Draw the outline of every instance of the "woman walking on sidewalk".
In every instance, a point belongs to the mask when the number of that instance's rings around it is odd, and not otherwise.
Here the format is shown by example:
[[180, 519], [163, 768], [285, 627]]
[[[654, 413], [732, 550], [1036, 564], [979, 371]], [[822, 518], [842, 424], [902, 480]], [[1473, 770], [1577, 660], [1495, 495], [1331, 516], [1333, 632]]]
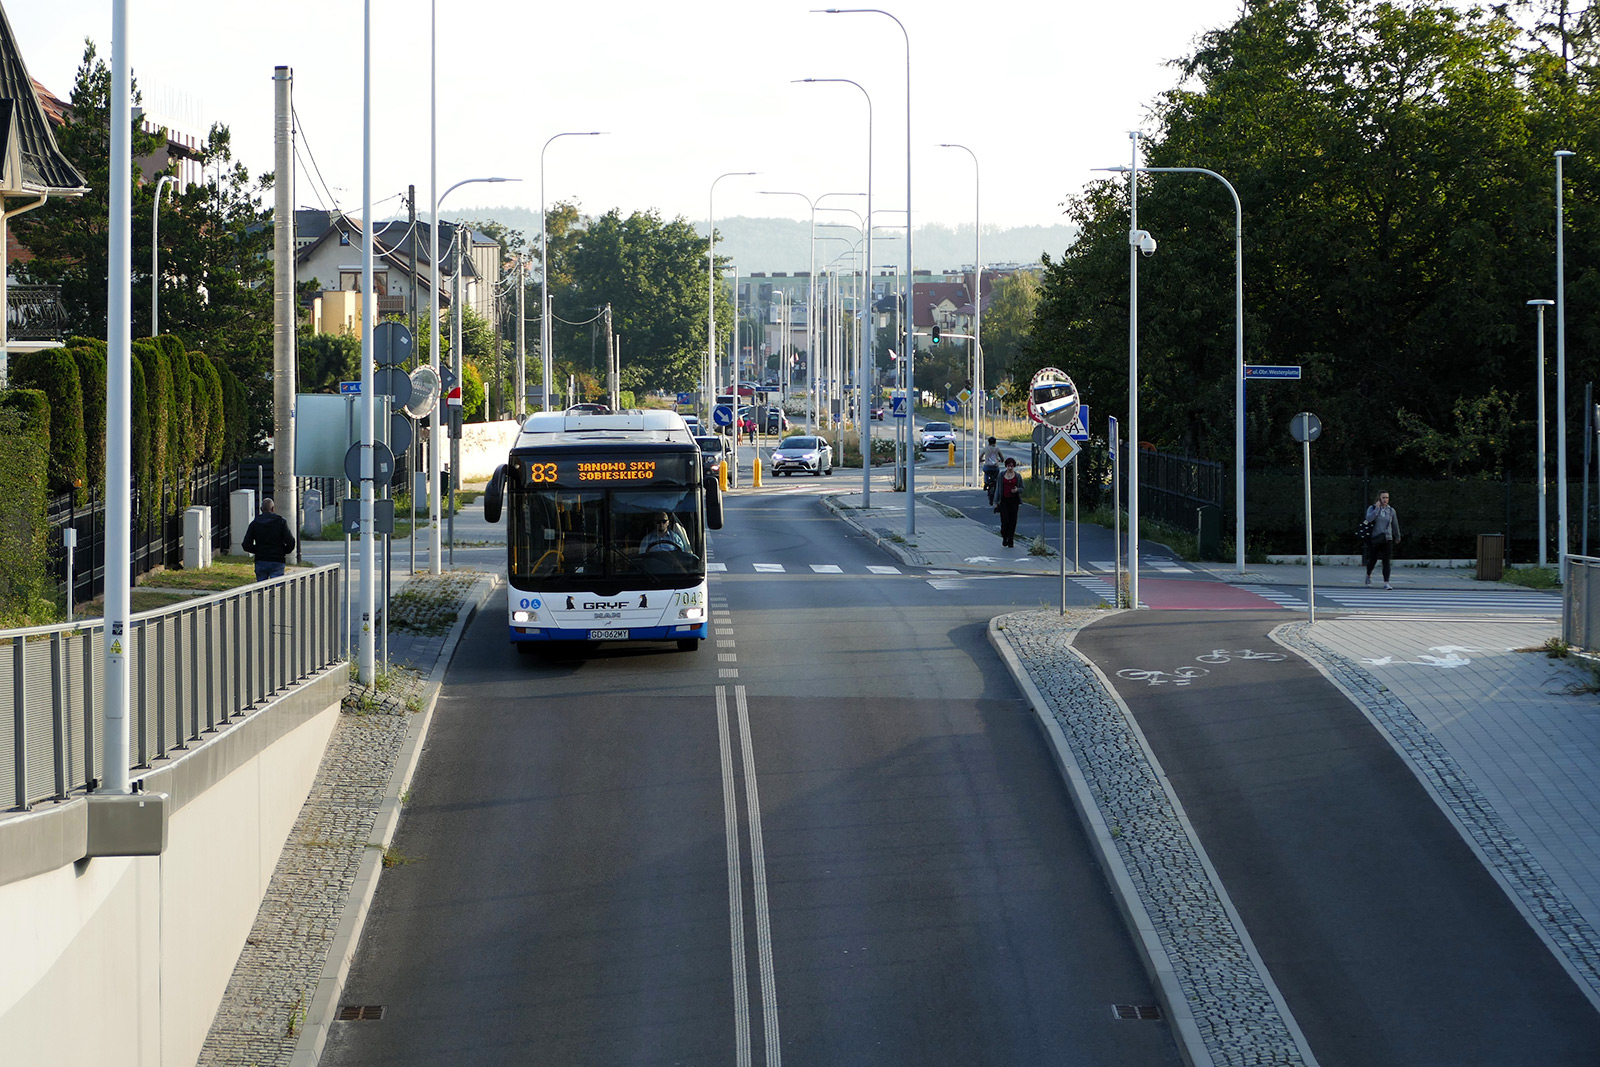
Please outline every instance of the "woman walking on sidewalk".
[[1365, 546], [1365, 585], [1371, 585], [1374, 566], [1381, 558], [1384, 589], [1392, 589], [1390, 582], [1394, 546], [1400, 542], [1397, 514], [1389, 503], [1390, 496], [1387, 490], [1379, 493], [1374, 504], [1367, 508], [1364, 521], [1372, 523], [1372, 529]]
[[1001, 517], [1001, 533], [1003, 546], [1008, 548], [1013, 547], [1021, 499], [1022, 483], [1014, 458], [1007, 458], [997, 486], [998, 502], [995, 506]]

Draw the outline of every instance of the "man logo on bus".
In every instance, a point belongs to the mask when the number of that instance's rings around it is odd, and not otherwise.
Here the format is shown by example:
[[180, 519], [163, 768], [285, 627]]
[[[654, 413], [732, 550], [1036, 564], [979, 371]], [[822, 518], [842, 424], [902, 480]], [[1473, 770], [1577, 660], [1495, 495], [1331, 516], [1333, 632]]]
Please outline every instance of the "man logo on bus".
[[575, 610], [575, 606], [574, 597], [568, 596], [566, 600], [566, 610]]

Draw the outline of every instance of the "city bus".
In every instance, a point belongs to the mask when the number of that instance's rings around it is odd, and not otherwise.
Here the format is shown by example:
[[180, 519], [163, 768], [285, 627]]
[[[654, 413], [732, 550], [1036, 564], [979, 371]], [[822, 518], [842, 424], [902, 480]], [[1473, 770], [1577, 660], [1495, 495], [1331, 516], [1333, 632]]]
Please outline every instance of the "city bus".
[[509, 639], [522, 654], [554, 641], [676, 641], [679, 650], [693, 651], [708, 634], [707, 530], [722, 528], [722, 504], [718, 482], [704, 473], [700, 451], [681, 416], [665, 409], [601, 414], [541, 412], [527, 417], [504, 463], [491, 476], [484, 498], [485, 519], [494, 524], [506, 514]]

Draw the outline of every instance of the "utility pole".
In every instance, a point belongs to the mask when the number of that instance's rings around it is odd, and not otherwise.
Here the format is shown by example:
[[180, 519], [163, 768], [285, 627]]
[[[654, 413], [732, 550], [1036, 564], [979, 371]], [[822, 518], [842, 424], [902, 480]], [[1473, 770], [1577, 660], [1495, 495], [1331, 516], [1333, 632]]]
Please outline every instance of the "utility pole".
[[517, 266], [517, 319], [516, 334], [517, 372], [514, 417], [520, 421], [526, 409], [526, 363], [525, 344], [526, 338], [525, 321], [525, 259], [519, 258]]
[[273, 492], [277, 509], [292, 531], [299, 532], [299, 509], [294, 475], [295, 427], [293, 417], [296, 390], [295, 303], [293, 280], [294, 243], [293, 226], [292, 108], [292, 70], [282, 65], [274, 69], [275, 105], [275, 169], [281, 180], [275, 183], [274, 210], [274, 463]]
[[603, 331], [604, 337], [603, 344], [606, 360], [608, 397], [611, 408], [614, 412], [619, 404], [617, 373], [615, 363], [615, 343], [613, 333], [612, 305], [608, 302], [603, 309], [604, 326]]

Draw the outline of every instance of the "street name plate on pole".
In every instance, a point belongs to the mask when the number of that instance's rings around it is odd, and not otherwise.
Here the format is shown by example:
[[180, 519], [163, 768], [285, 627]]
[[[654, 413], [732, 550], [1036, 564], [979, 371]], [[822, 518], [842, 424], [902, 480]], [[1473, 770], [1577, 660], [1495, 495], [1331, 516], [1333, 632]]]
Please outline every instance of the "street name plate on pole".
[[1302, 367], [1298, 365], [1244, 365], [1244, 376], [1247, 380], [1254, 379], [1272, 379], [1295, 380], [1302, 379]]
[[354, 381], [340, 381], [340, 393], [343, 395], [360, 395], [361, 391], [361, 382], [358, 380]]

